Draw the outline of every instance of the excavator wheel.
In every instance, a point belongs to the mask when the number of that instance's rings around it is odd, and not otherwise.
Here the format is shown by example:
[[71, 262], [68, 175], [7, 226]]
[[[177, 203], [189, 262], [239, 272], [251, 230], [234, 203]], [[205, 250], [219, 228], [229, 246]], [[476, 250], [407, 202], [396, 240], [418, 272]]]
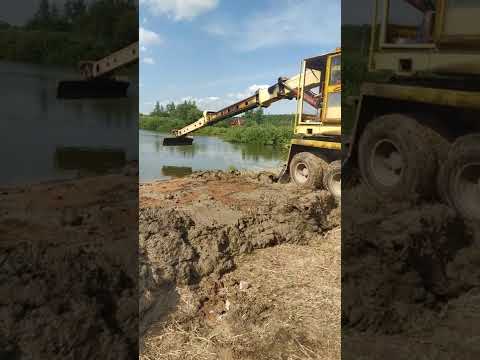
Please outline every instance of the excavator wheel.
[[480, 219], [480, 134], [473, 134], [458, 138], [453, 144], [450, 149], [447, 159], [444, 163], [439, 175], [439, 182], [440, 192], [444, 200], [449, 204], [464, 218], [479, 221]]
[[329, 191], [335, 198], [335, 199], [340, 200], [341, 196], [341, 182], [342, 178], [341, 171], [341, 160], [337, 160], [330, 163], [324, 173], [323, 181], [323, 185], [325, 189]]
[[291, 179], [300, 187], [305, 188], [318, 188], [322, 187], [324, 170], [328, 166], [326, 161], [311, 153], [307, 152], [302, 152], [295, 155], [290, 162], [289, 170]]
[[423, 196], [430, 195], [435, 192], [435, 188], [432, 184], [432, 179], [436, 179], [437, 159], [435, 147], [431, 140], [431, 130], [420, 124], [412, 117], [402, 114], [388, 114], [376, 118], [367, 125], [360, 139], [358, 148], [359, 152], [358, 162], [363, 181], [375, 192], [382, 197], [397, 199], [402, 199], [409, 195], [419, 195]]

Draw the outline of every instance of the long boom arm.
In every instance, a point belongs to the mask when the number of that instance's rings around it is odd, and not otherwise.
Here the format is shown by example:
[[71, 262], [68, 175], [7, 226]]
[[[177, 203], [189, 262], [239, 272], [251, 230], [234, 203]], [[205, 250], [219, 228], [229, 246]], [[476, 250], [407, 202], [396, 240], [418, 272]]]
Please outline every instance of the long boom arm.
[[138, 60], [139, 56], [139, 42], [135, 42], [126, 47], [119, 50], [97, 61], [82, 61], [79, 65], [81, 75], [86, 79], [94, 79], [111, 73], [120, 68]]
[[[228, 118], [259, 107], [268, 107], [273, 103], [283, 99], [288, 99], [297, 98], [302, 75], [298, 74], [288, 79], [282, 78], [278, 80], [277, 84], [273, 85], [268, 88], [260, 89], [253, 95], [226, 107], [216, 112], [205, 111], [200, 119], [178, 130], [173, 130], [173, 134], [176, 138], [185, 136], [197, 130], [206, 126], [211, 125]], [[305, 75], [305, 86], [306, 92], [303, 98], [313, 106], [318, 107], [318, 100], [313, 93], [308, 90], [320, 85], [321, 77], [320, 71], [314, 70], [308, 70]]]
[[117, 70], [125, 66], [138, 60], [139, 56], [139, 42], [137, 41], [124, 48], [117, 51], [99, 60], [93, 61], [80, 61], [79, 68], [81, 79], [69, 80], [60, 81], [57, 87], [57, 98], [65, 99], [102, 98], [121, 98], [127, 96], [127, 90], [129, 86], [129, 82], [116, 80], [111, 76]]

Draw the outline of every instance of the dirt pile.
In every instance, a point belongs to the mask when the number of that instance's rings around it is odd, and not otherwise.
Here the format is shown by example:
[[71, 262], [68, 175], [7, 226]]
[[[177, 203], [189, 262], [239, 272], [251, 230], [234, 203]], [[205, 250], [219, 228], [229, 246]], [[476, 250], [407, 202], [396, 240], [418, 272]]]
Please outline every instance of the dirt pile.
[[[479, 238], [473, 224], [464, 223], [449, 207], [439, 203], [420, 202], [414, 203], [405, 202], [389, 203], [379, 201], [362, 184], [343, 194], [342, 275], [342, 325], [347, 337], [345, 353], [366, 354], [380, 358], [388, 353], [398, 354], [398, 358], [407, 358], [396, 350], [407, 347], [414, 353], [428, 353], [437, 358], [449, 358], [458, 351], [468, 349], [466, 359], [478, 356], [480, 348], [470, 347], [466, 344], [468, 338], [475, 334], [474, 326], [479, 329], [480, 317], [474, 304], [480, 294], [480, 269], [477, 265], [480, 260]], [[379, 339], [387, 347], [369, 345], [373, 339]]]
[[[273, 183], [274, 177], [269, 173], [251, 174], [204, 172], [187, 178], [141, 185], [140, 196], [140, 284], [142, 328], [145, 332], [143, 354], [175, 359], [257, 359], [260, 353], [278, 359], [285, 353], [300, 354], [304, 352], [313, 359], [320, 358], [320, 352], [338, 353], [339, 337], [339, 273], [340, 269], [339, 210], [333, 198], [327, 192], [300, 190], [294, 186]], [[319, 337], [327, 331], [329, 337]], [[328, 330], [323, 325], [330, 322]]]
[[0, 359], [15, 359], [61, 358], [70, 359], [131, 359], [138, 351], [137, 328], [137, 318], [138, 308], [136, 278], [137, 229], [132, 226], [138, 210], [136, 206], [137, 189], [136, 178], [122, 175], [111, 175], [57, 183], [1, 189], [0, 242], [0, 310], [2, 321], [0, 327]]

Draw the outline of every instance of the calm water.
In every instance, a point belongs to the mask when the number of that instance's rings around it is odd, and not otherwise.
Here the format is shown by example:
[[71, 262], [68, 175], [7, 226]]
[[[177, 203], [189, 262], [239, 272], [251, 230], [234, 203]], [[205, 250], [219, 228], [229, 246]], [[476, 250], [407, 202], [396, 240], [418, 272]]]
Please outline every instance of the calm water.
[[194, 142], [192, 146], [162, 146], [163, 138], [169, 135], [150, 131], [140, 130], [139, 142], [140, 150], [140, 182], [158, 179], [165, 179], [187, 175], [196, 170], [213, 170], [218, 169], [225, 170], [232, 166], [238, 169], [247, 169], [256, 170], [277, 168], [283, 164], [280, 149], [269, 146], [261, 146], [242, 144], [232, 144], [215, 137], [205, 136], [194, 136]]
[[0, 96], [2, 103], [0, 110], [0, 162], [6, 171], [0, 171], [0, 186], [16, 183], [32, 183], [76, 177], [86, 164], [92, 164], [94, 159], [110, 158], [116, 164], [120, 160], [138, 160], [138, 138], [137, 134], [138, 120], [138, 79], [134, 79], [129, 89], [131, 96], [125, 99], [91, 100], [60, 100], [56, 98], [57, 81], [79, 78], [74, 69], [70, 70], [23, 64], [4, 63], [0, 62], [0, 77], [2, 81]]

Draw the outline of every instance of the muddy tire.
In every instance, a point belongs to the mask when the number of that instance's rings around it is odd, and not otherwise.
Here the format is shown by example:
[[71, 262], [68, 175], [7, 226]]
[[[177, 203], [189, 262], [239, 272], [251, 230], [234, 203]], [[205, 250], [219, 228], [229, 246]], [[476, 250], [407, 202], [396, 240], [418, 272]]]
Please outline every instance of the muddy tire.
[[323, 181], [323, 185], [324, 189], [328, 190], [335, 198], [335, 199], [340, 200], [341, 196], [341, 183], [342, 178], [341, 171], [341, 160], [337, 160], [330, 163], [327, 168], [324, 172]]
[[437, 158], [435, 147], [432, 141], [432, 130], [421, 125], [412, 117], [401, 114], [389, 114], [378, 117], [367, 125], [359, 141], [359, 166], [361, 175], [365, 183], [380, 196], [396, 199], [402, 199], [408, 196], [417, 195], [432, 195], [435, 191], [435, 186], [432, 186], [436, 178]]
[[324, 171], [327, 167], [327, 163], [319, 157], [311, 153], [306, 152], [302, 152], [295, 155], [291, 160], [289, 168], [290, 176], [294, 183], [300, 187], [305, 188], [320, 188], [323, 184], [323, 175]]
[[480, 134], [473, 134], [458, 138], [451, 147], [446, 160], [440, 172], [438, 181], [441, 194], [444, 201], [450, 205], [464, 218], [479, 221], [480, 219]]

